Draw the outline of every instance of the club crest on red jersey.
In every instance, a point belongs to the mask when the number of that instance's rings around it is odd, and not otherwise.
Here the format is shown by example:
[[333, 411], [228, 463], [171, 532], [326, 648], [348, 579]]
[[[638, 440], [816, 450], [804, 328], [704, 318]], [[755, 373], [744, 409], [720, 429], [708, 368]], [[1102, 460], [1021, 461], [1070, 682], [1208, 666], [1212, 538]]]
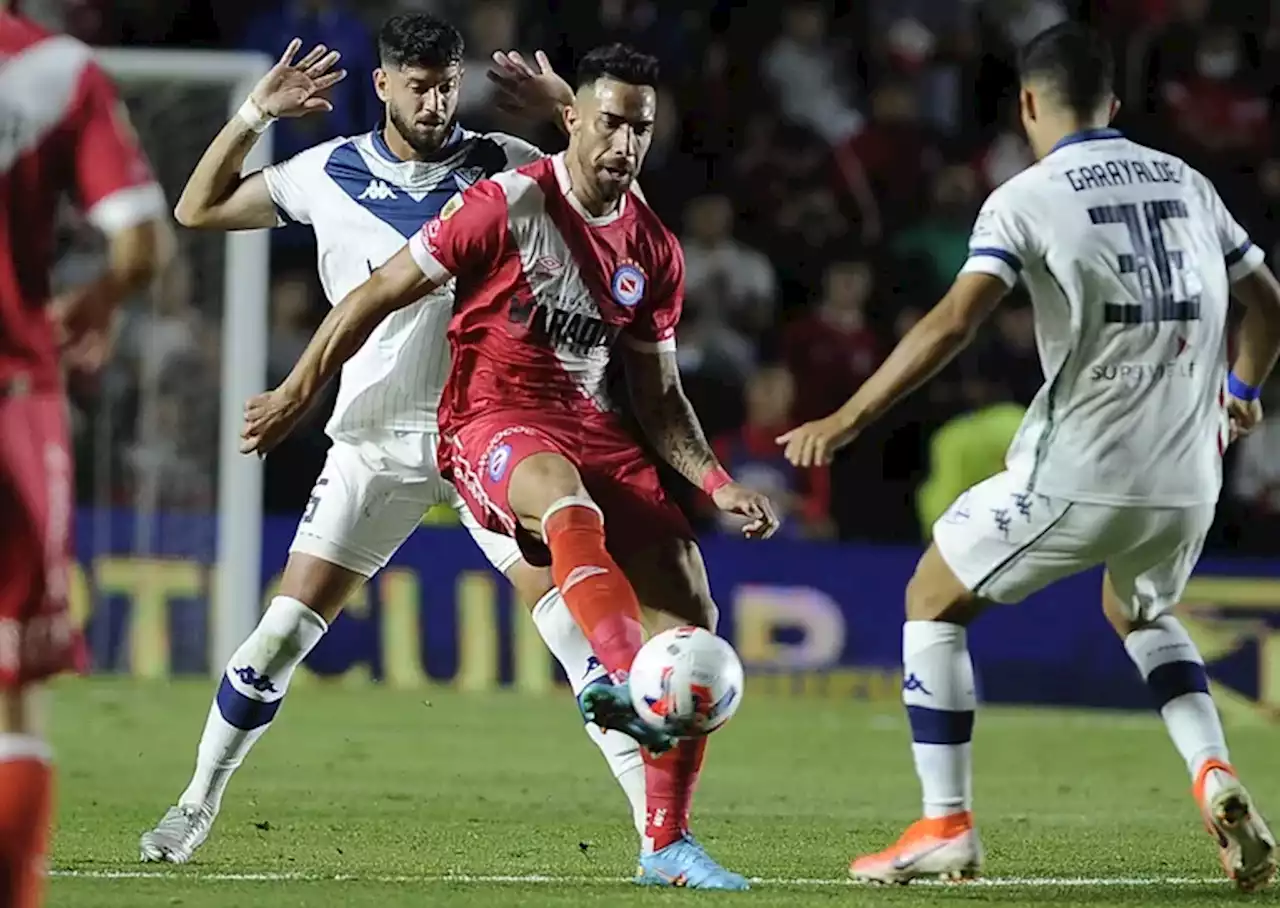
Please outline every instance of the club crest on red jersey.
[[618, 304], [629, 308], [638, 304], [642, 299], [647, 283], [647, 277], [638, 264], [631, 260], [623, 260], [616, 268], [611, 279], [611, 291], [614, 299]]

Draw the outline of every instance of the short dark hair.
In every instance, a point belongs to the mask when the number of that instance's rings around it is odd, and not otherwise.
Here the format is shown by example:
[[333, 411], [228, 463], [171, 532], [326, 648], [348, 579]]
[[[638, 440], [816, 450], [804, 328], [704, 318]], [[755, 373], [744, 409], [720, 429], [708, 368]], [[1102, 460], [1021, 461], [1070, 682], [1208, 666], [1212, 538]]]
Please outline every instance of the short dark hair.
[[577, 71], [577, 86], [580, 88], [607, 77], [626, 84], [656, 87], [660, 76], [659, 62], [656, 57], [642, 53], [624, 44], [616, 43], [595, 48], [586, 54], [579, 63]]
[[462, 62], [464, 51], [464, 40], [458, 29], [439, 17], [425, 13], [406, 13], [393, 16], [384, 22], [378, 33], [378, 50], [382, 66], [403, 67], [407, 66], [437, 69]]
[[1032, 38], [1021, 50], [1019, 62], [1020, 77], [1025, 81], [1034, 80], [1041, 81], [1073, 112], [1082, 116], [1092, 114], [1114, 94], [1115, 70], [1113, 55], [1107, 42], [1098, 32], [1083, 24], [1067, 22], [1049, 28]]

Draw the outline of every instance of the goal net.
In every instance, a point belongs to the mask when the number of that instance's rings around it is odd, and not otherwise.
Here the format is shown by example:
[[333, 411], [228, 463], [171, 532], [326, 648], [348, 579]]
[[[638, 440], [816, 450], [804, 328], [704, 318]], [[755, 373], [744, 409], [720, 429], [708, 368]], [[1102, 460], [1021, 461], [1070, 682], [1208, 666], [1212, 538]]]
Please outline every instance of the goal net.
[[[78, 497], [76, 606], [86, 616], [95, 669], [153, 676], [218, 669], [258, 619], [261, 594], [262, 471], [259, 461], [235, 452], [244, 399], [264, 389], [267, 359], [269, 231], [224, 234], [175, 229], [176, 249], [172, 264], [153, 288], [130, 301], [123, 312], [112, 362], [90, 382], [71, 382]], [[205, 147], [271, 64], [264, 56], [238, 53], [101, 49], [97, 57], [113, 79], [170, 204], [174, 203]], [[67, 220], [55, 285], [84, 281], [100, 265], [101, 241], [73, 218]], [[269, 134], [262, 137], [247, 167], [254, 170], [269, 160]]]

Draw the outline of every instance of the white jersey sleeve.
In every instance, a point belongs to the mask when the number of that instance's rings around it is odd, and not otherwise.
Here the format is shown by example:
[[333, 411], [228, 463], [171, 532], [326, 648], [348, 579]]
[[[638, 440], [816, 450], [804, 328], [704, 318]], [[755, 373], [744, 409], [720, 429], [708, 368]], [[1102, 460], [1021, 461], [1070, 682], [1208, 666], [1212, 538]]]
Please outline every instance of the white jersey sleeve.
[[1000, 278], [1011, 288], [1016, 285], [1024, 268], [1038, 253], [1025, 217], [1019, 212], [1012, 183], [1006, 183], [991, 194], [982, 207], [976, 219], [970, 236], [968, 257], [960, 273], [989, 274]]
[[1234, 283], [1257, 269], [1265, 261], [1265, 254], [1262, 249], [1254, 244], [1245, 230], [1233, 217], [1210, 180], [1197, 172], [1193, 175], [1193, 180], [1204, 201], [1205, 208], [1209, 213], [1220, 243], [1229, 278]]
[[514, 169], [539, 160], [546, 156], [543, 151], [525, 140], [505, 133], [493, 132], [484, 136], [498, 145], [506, 155], [507, 163], [506, 169]]
[[340, 138], [305, 150], [282, 162], [265, 167], [261, 172], [277, 211], [277, 226], [284, 226], [290, 223], [313, 224], [312, 206], [317, 195], [317, 186], [327, 179], [325, 175], [325, 165], [336, 146], [349, 140]]

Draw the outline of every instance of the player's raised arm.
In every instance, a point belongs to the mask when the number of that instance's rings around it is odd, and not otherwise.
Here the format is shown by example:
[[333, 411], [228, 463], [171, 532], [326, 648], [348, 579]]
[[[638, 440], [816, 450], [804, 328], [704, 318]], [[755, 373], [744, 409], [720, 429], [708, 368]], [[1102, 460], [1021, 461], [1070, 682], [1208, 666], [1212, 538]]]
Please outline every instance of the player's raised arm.
[[243, 163], [264, 130], [278, 117], [300, 117], [311, 113], [331, 111], [332, 105], [322, 94], [345, 77], [345, 70], [333, 70], [341, 55], [320, 44], [294, 63], [302, 42], [295, 38], [275, 65], [258, 84], [235, 117], [228, 122], [210, 144], [191, 175], [176, 206], [174, 215], [183, 226], [200, 229], [233, 230], [275, 227], [282, 223], [279, 212], [282, 207], [293, 220], [302, 220], [276, 197], [283, 194], [279, 187], [274, 194], [264, 171], [242, 176]]
[[751, 538], [768, 538], [780, 525], [773, 506], [767, 497], [734, 481], [717, 458], [681, 385], [674, 335], [683, 300], [683, 257], [677, 244], [672, 255], [672, 274], [655, 291], [656, 301], [646, 303], [648, 318], [637, 319], [631, 326], [622, 346], [628, 390], [635, 418], [657, 454], [684, 477], [707, 493], [719, 509], [750, 518], [743, 532]]

